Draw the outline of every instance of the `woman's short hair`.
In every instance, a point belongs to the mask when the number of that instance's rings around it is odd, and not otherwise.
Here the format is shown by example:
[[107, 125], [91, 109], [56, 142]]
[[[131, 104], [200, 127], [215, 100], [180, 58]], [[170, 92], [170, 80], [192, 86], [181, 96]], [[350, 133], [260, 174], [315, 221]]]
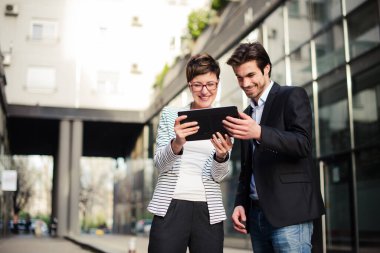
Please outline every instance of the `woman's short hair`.
[[218, 79], [219, 79], [220, 72], [220, 68], [218, 62], [212, 57], [208, 54], [206, 53], [202, 53], [204, 54], [197, 54], [191, 57], [187, 64], [186, 69], [186, 74], [187, 82], [189, 82], [195, 77], [199, 75], [205, 74], [210, 72], [215, 74]]

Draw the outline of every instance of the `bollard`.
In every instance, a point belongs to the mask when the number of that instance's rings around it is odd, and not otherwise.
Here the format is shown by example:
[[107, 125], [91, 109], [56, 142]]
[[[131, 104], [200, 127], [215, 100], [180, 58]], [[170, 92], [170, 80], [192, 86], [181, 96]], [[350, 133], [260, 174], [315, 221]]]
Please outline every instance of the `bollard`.
[[136, 239], [137, 238], [133, 237], [129, 240], [128, 249], [129, 247], [128, 252], [129, 253], [137, 253], [136, 250]]

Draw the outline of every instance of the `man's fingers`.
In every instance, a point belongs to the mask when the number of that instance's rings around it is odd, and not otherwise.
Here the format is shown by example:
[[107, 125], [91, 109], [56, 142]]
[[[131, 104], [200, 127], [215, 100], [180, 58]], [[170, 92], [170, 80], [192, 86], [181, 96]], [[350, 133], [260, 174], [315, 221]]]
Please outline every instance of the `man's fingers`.
[[240, 139], [244, 139], [246, 136], [246, 131], [232, 128], [226, 127], [227, 131], [235, 138]]
[[233, 225], [234, 229], [239, 232], [245, 234], [247, 234], [247, 230], [245, 229], [243, 229], [235, 225]]

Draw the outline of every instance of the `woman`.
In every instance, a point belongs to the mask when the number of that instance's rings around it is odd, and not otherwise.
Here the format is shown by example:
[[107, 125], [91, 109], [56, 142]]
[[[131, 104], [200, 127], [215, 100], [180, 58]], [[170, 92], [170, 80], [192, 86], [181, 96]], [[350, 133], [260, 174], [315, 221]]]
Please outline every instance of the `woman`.
[[[165, 107], [162, 112], [158, 130], [155, 156], [154, 161], [155, 166], [159, 171], [159, 176], [152, 200], [148, 207], [149, 211], [155, 214], [150, 233], [148, 253], [185, 253], [188, 247], [190, 252], [201, 253], [214, 253], [223, 252], [223, 242], [224, 238], [223, 223], [226, 217], [222, 201], [222, 196], [219, 184], [229, 172], [228, 163], [232, 142], [228, 135], [224, 136], [216, 132], [210, 140], [186, 141], [186, 137], [195, 133], [199, 130], [196, 122], [181, 123], [186, 117], [185, 115], [177, 117], [178, 110], [173, 108]], [[216, 97], [220, 71], [218, 63], [208, 54], [200, 54], [192, 57], [186, 65], [186, 74], [188, 85], [193, 97], [193, 102], [183, 110], [210, 108]]]

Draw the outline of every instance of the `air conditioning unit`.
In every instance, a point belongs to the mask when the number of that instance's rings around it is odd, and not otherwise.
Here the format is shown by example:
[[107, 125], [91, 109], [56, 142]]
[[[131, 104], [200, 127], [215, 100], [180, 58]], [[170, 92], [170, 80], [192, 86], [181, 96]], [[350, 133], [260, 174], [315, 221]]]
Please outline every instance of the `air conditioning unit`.
[[10, 66], [11, 64], [11, 53], [7, 52], [4, 52], [2, 59], [2, 62], [3, 66]]
[[17, 5], [13, 4], [6, 4], [5, 9], [5, 15], [8, 16], [17, 16], [19, 14], [19, 10]]

